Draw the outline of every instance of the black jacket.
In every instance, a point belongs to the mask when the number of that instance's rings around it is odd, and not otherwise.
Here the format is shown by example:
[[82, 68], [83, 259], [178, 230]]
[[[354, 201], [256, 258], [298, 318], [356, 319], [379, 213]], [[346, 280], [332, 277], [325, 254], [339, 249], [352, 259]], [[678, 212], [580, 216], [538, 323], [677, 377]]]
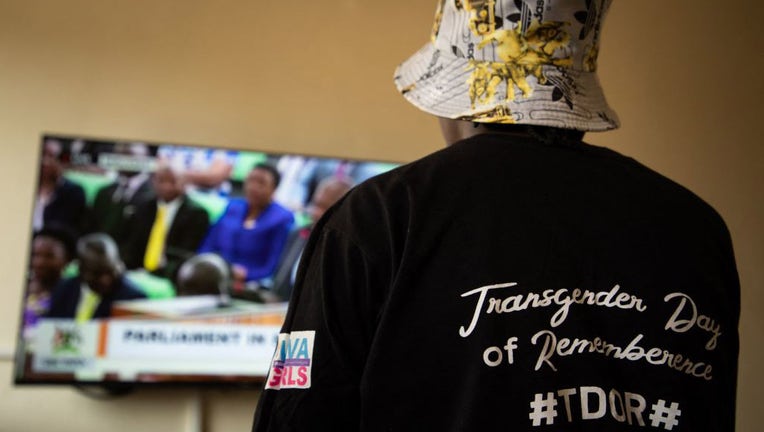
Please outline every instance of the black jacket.
[[[207, 233], [209, 226], [209, 217], [205, 210], [186, 197], [182, 197], [182, 202], [177, 211], [167, 234], [164, 253], [166, 258], [165, 266], [155, 271], [157, 275], [173, 279], [178, 268], [182, 262], [194, 255]], [[157, 200], [152, 200], [139, 206], [127, 225], [127, 240], [122, 253], [124, 261], [128, 269], [142, 268], [146, 249], [157, 211]]]

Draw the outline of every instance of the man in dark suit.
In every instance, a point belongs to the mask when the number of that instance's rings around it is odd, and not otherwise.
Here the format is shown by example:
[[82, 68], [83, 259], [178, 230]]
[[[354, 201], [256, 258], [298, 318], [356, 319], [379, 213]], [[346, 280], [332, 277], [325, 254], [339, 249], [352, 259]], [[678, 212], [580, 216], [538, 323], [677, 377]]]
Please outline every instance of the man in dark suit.
[[163, 165], [158, 168], [153, 177], [152, 183], [157, 198], [140, 205], [133, 216], [128, 222], [129, 228], [129, 237], [123, 250], [123, 256], [128, 269], [143, 268], [159, 276], [173, 279], [179, 266], [184, 260], [193, 256], [208, 231], [209, 225], [209, 215], [185, 195], [182, 176], [169, 166]]
[[[125, 223], [135, 212], [137, 207], [155, 198], [154, 190], [151, 183], [149, 174], [145, 172], [137, 172], [124, 169], [120, 169], [114, 182], [100, 189], [96, 195], [92, 207], [89, 230], [93, 232], [103, 232], [109, 234], [122, 249], [128, 237]], [[112, 153], [128, 156], [138, 159], [143, 158], [148, 158], [149, 154], [147, 146], [141, 143], [116, 143]]]
[[291, 294], [295, 279], [296, 271], [303, 250], [306, 244], [313, 226], [327, 210], [352, 188], [353, 183], [351, 178], [339, 176], [333, 176], [323, 179], [317, 186], [307, 210], [310, 220], [310, 225], [302, 228], [293, 230], [289, 235], [270, 288], [280, 301], [287, 301]]
[[124, 265], [120, 259], [116, 243], [107, 235], [98, 233], [87, 235], [79, 240], [77, 250], [80, 268], [80, 275], [60, 282], [54, 290], [51, 300], [51, 304], [47, 317], [54, 318], [73, 318], [81, 322], [96, 318], [103, 318], [111, 316], [113, 302], [124, 300], [141, 299], [147, 296], [124, 277]]

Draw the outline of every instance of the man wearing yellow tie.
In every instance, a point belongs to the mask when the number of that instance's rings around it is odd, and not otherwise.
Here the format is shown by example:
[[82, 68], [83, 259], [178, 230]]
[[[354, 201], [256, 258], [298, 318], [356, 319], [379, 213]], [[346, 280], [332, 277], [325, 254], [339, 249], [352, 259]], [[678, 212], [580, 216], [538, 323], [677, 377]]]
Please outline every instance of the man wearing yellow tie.
[[115, 243], [107, 234], [97, 233], [82, 237], [77, 244], [77, 252], [80, 271], [80, 275], [63, 281], [53, 290], [50, 309], [47, 316], [53, 318], [73, 318], [81, 322], [96, 318], [105, 318], [111, 315], [112, 305], [114, 301], [128, 300], [146, 298], [146, 295], [124, 277], [124, 265], [121, 260]]
[[153, 175], [152, 184], [157, 198], [139, 206], [133, 216], [128, 222], [130, 237], [124, 248], [123, 256], [128, 269], [138, 269], [143, 268], [159, 276], [173, 279], [180, 264], [192, 256], [201, 243], [208, 230], [209, 218], [206, 212], [185, 196], [182, 175], [167, 165], [160, 165]]

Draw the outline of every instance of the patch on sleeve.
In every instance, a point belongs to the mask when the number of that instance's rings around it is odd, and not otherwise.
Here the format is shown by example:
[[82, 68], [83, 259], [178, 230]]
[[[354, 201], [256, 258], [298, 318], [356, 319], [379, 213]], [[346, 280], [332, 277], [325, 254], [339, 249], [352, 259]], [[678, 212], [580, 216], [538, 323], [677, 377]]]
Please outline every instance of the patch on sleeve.
[[278, 342], [269, 373], [265, 388], [277, 390], [282, 389], [306, 389], [311, 387], [312, 356], [314, 344], [315, 331], [295, 331], [295, 332], [279, 334]]

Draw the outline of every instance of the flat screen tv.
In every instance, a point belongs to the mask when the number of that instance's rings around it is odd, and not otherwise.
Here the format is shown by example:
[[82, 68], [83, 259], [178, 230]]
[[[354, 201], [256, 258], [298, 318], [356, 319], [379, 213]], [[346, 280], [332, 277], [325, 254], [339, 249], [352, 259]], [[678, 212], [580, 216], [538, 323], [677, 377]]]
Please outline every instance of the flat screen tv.
[[30, 218], [29, 247], [14, 374], [16, 384], [172, 384], [259, 385], [265, 378], [274, 351], [300, 255], [315, 220], [353, 185], [396, 167], [396, 163], [257, 151], [46, 134], [40, 139], [38, 175]]

